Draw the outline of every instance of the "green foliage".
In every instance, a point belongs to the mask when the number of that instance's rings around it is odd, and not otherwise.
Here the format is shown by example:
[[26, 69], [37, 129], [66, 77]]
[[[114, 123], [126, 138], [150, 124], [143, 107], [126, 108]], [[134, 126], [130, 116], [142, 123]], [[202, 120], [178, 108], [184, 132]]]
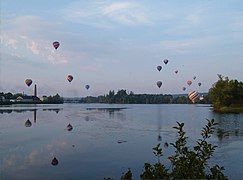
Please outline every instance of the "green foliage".
[[177, 122], [177, 126], [172, 128], [177, 130], [178, 137], [175, 143], [170, 143], [175, 149], [175, 154], [167, 158], [170, 160], [172, 169], [168, 170], [160, 161], [161, 156], [163, 156], [163, 151], [159, 144], [153, 148], [154, 155], [158, 158], [157, 162], [153, 165], [149, 163], [145, 163], [143, 171], [139, 178], [144, 179], [142, 180], [149, 179], [228, 179], [223, 173], [224, 167], [220, 167], [219, 165], [215, 165], [211, 167], [208, 163], [209, 159], [212, 157], [216, 147], [210, 143], [208, 141], [215, 128], [214, 127], [216, 124], [213, 119], [211, 120], [207, 120], [208, 122], [206, 126], [202, 129], [201, 134], [201, 138], [197, 140], [197, 145], [190, 149], [187, 145], [187, 138], [186, 133], [183, 128], [185, 124]]
[[215, 110], [217, 110], [224, 106], [228, 107], [235, 106], [243, 106], [243, 83], [236, 80], [229, 80], [228, 76], [224, 78], [222, 75], [218, 75], [219, 79], [210, 89], [208, 95], [210, 100], [213, 104]]
[[46, 104], [53, 103], [59, 104], [63, 103], [63, 98], [58, 94], [54, 95], [56, 96], [49, 96], [42, 102], [44, 103], [48, 103]]
[[[167, 94], [135, 94], [131, 91], [132, 92], [127, 93], [127, 91], [122, 89], [117, 91], [119, 92], [115, 93], [113, 89], [113, 91], [109, 91], [109, 93], [103, 96], [93, 97], [90, 96], [82, 98], [79, 103], [107, 103], [112, 104], [110, 103], [123, 104], [186, 104], [190, 103], [190, 101], [187, 96], [187, 94], [186, 94], [179, 96], [174, 96]], [[206, 100], [208, 99], [206, 97], [203, 103], [208, 103]]]

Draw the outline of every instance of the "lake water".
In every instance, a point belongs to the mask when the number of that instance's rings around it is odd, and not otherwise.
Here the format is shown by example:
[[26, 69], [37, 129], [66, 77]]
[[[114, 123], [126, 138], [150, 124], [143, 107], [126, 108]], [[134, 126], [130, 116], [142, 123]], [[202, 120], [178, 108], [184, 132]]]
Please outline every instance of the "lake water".
[[[189, 144], [196, 145], [195, 141], [199, 138], [202, 127], [207, 123], [207, 119], [214, 119], [219, 123], [210, 141], [218, 146], [212, 159], [213, 164], [218, 164], [225, 167], [224, 173], [231, 179], [240, 179], [243, 175], [243, 114], [220, 114], [214, 113], [209, 105], [182, 105], [166, 104], [162, 105], [100, 104], [63, 104], [59, 105], [36, 105], [0, 106], [0, 179], [102, 179], [106, 177], [120, 179], [122, 173], [131, 168], [134, 179], [138, 179], [141, 173], [145, 162], [154, 163], [157, 161], [153, 154], [152, 148], [159, 143], [162, 144], [164, 155], [162, 162], [166, 164], [167, 168], [171, 168], [167, 157], [174, 152], [174, 148], [171, 146], [164, 148], [164, 142], [170, 143], [175, 141], [176, 137], [176, 131], [171, 127], [176, 126], [176, 122], [184, 122]], [[72, 125], [73, 129], [68, 131], [68, 124]], [[52, 163], [54, 157], [59, 161]]]

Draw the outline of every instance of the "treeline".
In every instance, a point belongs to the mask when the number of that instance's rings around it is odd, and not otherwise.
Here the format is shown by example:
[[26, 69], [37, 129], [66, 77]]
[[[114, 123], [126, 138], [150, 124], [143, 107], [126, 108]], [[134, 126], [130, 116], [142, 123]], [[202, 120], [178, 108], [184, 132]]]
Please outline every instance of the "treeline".
[[[164, 94], [135, 94], [132, 92], [127, 93], [127, 91], [125, 90], [119, 90], [116, 94], [113, 89], [113, 91], [109, 91], [109, 93], [105, 95], [101, 96], [95, 97], [90, 96], [82, 98], [79, 102], [80, 103], [108, 103], [113, 104], [111, 103], [122, 104], [187, 104], [191, 103], [191, 102], [186, 94], [184, 95], [176, 96]], [[204, 99], [197, 102], [204, 103], [209, 103], [207, 96], [204, 96]]]
[[212, 103], [214, 108], [216, 111], [219, 110], [224, 107], [243, 107], [243, 82], [240, 82], [236, 80], [229, 80], [229, 78], [221, 75], [218, 75], [219, 79], [216, 83], [213, 84], [212, 88], [209, 89], [209, 93], [208, 94], [209, 98]]
[[45, 104], [60, 104], [64, 103], [64, 101], [63, 97], [62, 97], [58, 94], [57, 94], [53, 96], [50, 96], [46, 97], [48, 96], [43, 96], [43, 101], [41, 101]]

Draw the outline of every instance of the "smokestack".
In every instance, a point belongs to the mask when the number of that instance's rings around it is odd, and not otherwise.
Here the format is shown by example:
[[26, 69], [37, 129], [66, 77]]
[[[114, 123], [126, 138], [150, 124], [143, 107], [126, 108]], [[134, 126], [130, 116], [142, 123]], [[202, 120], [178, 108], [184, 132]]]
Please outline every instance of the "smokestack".
[[35, 83], [34, 90], [34, 96], [37, 96], [37, 85]]

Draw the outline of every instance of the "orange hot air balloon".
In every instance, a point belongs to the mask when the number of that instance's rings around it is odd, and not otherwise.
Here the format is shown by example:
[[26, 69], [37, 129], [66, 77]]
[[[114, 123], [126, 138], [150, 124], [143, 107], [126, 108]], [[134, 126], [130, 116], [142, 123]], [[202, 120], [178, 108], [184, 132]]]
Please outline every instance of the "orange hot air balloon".
[[72, 75], [68, 75], [67, 78], [67, 79], [71, 84], [72, 79], [73, 81], [73, 76]]
[[193, 83], [192, 82], [191, 80], [188, 80], [187, 83], [189, 86]]

